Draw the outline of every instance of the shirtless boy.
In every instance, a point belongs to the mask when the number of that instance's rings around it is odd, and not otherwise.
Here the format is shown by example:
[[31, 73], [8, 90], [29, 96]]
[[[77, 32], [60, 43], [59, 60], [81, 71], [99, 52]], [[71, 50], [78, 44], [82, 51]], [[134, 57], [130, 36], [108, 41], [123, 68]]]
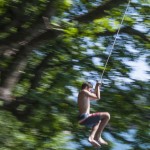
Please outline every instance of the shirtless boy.
[[92, 130], [88, 139], [88, 140], [93, 146], [98, 147], [99, 147], [104, 144], [105, 145], [109, 144], [108, 143], [102, 139], [101, 135], [103, 130], [107, 124], [110, 118], [110, 114], [107, 112], [102, 112], [90, 113], [90, 101], [93, 100], [99, 100], [100, 98], [100, 83], [96, 83], [95, 90], [95, 92], [93, 93], [91, 92], [92, 88], [92, 84], [89, 82], [82, 84], [81, 90], [78, 95], [78, 99], [79, 115], [79, 124], [87, 126], [92, 127]]

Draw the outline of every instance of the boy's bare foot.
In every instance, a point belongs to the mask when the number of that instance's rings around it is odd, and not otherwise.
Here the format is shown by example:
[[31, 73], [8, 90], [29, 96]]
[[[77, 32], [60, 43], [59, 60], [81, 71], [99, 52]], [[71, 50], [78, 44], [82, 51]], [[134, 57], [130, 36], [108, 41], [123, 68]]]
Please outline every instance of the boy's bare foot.
[[97, 139], [94, 140], [96, 141], [100, 144], [104, 145], [108, 145], [108, 143], [104, 140], [101, 138]]
[[88, 141], [95, 147], [101, 147], [101, 145], [95, 140], [89, 137]]

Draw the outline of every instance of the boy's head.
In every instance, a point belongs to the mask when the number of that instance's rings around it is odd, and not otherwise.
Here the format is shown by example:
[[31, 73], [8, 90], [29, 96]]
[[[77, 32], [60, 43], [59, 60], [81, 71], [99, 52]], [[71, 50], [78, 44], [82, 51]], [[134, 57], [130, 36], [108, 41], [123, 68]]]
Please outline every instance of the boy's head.
[[87, 89], [85, 88], [89, 89], [93, 88], [93, 86], [91, 82], [86, 82], [82, 84], [81, 89]]

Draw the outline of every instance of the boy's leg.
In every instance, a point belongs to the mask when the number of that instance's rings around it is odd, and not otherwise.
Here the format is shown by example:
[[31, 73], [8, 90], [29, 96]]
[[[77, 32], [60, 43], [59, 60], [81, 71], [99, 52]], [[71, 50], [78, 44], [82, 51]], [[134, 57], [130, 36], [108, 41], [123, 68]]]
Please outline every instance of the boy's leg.
[[95, 137], [94, 138], [98, 143], [107, 145], [108, 143], [107, 142], [103, 140], [101, 136], [102, 132], [110, 119], [110, 114], [107, 112], [100, 112], [99, 114], [101, 118], [101, 121], [95, 133]]
[[100, 147], [101, 146], [94, 138], [97, 131], [99, 127], [100, 123], [96, 124], [96, 125], [92, 127], [91, 133], [88, 140], [92, 145], [96, 147]]

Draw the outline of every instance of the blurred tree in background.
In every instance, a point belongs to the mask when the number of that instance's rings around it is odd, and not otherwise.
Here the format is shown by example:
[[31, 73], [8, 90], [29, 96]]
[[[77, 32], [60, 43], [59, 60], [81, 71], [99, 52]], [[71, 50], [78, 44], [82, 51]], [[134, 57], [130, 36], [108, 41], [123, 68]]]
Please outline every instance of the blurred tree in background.
[[[90, 146], [83, 142], [89, 136], [86, 128], [78, 125], [77, 120], [78, 111], [76, 103], [77, 93], [80, 89], [81, 83], [86, 80], [94, 80], [99, 79], [102, 72], [111, 47], [125, 9], [128, 2], [127, 0], [0, 0], [0, 92], [0, 150], [53, 150], [90, 149]], [[150, 20], [149, 16], [150, 12], [150, 2], [147, 0], [132, 0], [118, 38], [112, 55], [110, 59], [104, 76], [102, 90], [102, 100], [94, 104], [92, 111], [109, 111], [111, 115], [111, 119], [109, 124], [105, 131], [105, 134], [117, 141], [128, 145], [133, 150], [144, 150], [150, 148], [150, 129], [149, 114], [150, 106], [148, 101], [150, 84], [149, 79], [143, 77], [139, 74], [138, 78], [132, 77], [133, 71], [132, 63], [142, 59], [146, 65], [150, 65], [150, 43]], [[110, 146], [102, 148], [110, 150], [113, 149], [113, 142], [106, 136], [105, 138], [110, 141]], [[132, 139], [124, 135], [130, 133], [133, 129]], [[148, 71], [144, 74], [149, 75]]]

